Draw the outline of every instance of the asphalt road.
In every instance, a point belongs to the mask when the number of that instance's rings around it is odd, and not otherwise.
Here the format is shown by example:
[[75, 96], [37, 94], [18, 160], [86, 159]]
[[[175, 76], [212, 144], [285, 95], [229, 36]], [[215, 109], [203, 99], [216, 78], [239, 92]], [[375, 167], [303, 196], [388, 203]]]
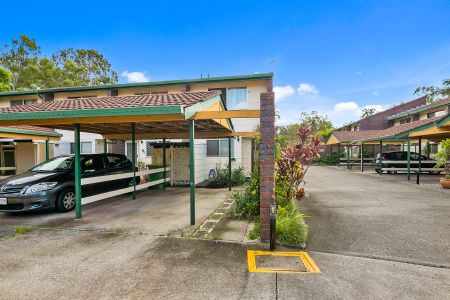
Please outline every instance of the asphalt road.
[[311, 194], [311, 198], [301, 202], [302, 211], [310, 217], [306, 220], [311, 228], [307, 243], [310, 250], [317, 251], [355, 255], [388, 259], [427, 265], [444, 266], [450, 267], [450, 195], [445, 192], [391, 180], [391, 176], [387, 175], [377, 176], [367, 176], [332, 167], [311, 167], [307, 176], [306, 191]]

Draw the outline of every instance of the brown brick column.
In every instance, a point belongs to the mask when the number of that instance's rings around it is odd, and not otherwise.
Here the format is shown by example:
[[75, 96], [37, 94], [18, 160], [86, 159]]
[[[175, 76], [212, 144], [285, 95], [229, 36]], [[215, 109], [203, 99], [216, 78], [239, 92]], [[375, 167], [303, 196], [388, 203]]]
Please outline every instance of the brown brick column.
[[260, 143], [259, 147], [260, 163], [260, 210], [261, 232], [261, 242], [269, 242], [270, 238], [270, 225], [269, 214], [270, 204], [274, 202], [274, 173], [275, 163], [274, 159], [275, 129], [275, 108], [274, 99], [275, 97], [273, 92], [260, 93], [260, 108], [261, 112], [260, 117]]

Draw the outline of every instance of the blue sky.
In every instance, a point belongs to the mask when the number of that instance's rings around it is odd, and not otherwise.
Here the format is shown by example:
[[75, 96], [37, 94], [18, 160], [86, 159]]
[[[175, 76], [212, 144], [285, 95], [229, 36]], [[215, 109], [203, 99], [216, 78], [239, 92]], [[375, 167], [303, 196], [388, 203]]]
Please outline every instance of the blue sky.
[[417, 86], [440, 83], [442, 79], [450, 77], [450, 1], [394, 1], [172, 1], [141, 1], [42, 1], [17, 3], [9, 1], [2, 4], [2, 26], [0, 30], [0, 43], [4, 44], [11, 38], [23, 33], [36, 38], [44, 53], [70, 47], [94, 48], [102, 52], [112, 63], [114, 68], [121, 76], [120, 81], [196, 78], [201, 74], [215, 76], [274, 72], [277, 95], [277, 107], [281, 117], [279, 124], [298, 122], [300, 112], [315, 110], [327, 115], [338, 125], [358, 118], [363, 107], [374, 106], [379, 110], [414, 98], [413, 91]]

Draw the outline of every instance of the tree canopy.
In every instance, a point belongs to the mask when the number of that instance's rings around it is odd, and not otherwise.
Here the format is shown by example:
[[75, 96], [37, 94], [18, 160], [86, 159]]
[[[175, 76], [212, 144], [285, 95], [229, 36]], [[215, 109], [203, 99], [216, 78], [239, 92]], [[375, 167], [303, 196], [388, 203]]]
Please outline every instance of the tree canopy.
[[9, 71], [2, 68], [0, 68], [0, 92], [6, 91], [10, 91], [11, 89], [11, 85], [12, 75]]
[[277, 143], [282, 147], [291, 146], [291, 147], [299, 143], [298, 132], [301, 127], [311, 127], [311, 134], [315, 136], [317, 135], [321, 140], [325, 142], [333, 132], [334, 128], [332, 123], [327, 116], [320, 116], [316, 110], [311, 112], [302, 112], [301, 115], [300, 122], [297, 124], [292, 124], [284, 126], [277, 126], [276, 130], [277, 136]]
[[442, 81], [442, 85], [440, 86], [425, 86], [419, 87], [415, 90], [414, 94], [419, 95], [426, 95], [427, 97], [427, 103], [431, 103], [441, 98], [449, 97], [450, 95], [450, 79], [446, 79]]
[[41, 49], [38, 45], [35, 39], [27, 37], [26, 35], [22, 35], [18, 38], [13, 38], [10, 44], [5, 45], [0, 55], [0, 65], [11, 72], [11, 90], [23, 90], [41, 88], [48, 88], [64, 86], [96, 85], [111, 84], [118, 81], [118, 76], [116, 72], [112, 70], [110, 62], [100, 53], [96, 50], [92, 49], [75, 49], [71, 48], [61, 50], [53, 54], [49, 58], [41, 55]]
[[371, 108], [365, 107], [367, 108], [363, 108], [362, 111], [361, 119], [363, 119], [371, 116], [375, 114], [376, 110], [375, 108]]

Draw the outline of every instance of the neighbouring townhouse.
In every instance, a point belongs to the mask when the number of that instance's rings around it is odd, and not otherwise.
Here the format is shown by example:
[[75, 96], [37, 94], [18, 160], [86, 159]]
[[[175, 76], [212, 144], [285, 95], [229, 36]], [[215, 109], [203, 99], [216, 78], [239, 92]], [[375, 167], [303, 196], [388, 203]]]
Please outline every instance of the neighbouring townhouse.
[[[71, 99], [91, 98], [94, 102], [96, 98], [107, 97], [152, 94], [169, 94], [219, 90], [228, 110], [260, 110], [260, 93], [272, 91], [273, 77], [272, 73], [237, 76], [213, 77], [192, 79], [93, 86], [69, 87], [0, 93], [0, 107], [12, 106]], [[227, 164], [228, 150], [228, 139], [195, 139], [195, 158], [196, 182], [201, 182], [207, 179], [211, 172], [220, 164], [223, 168]], [[166, 140], [168, 147], [169, 162], [173, 170], [173, 184], [189, 184], [189, 144], [184, 140]], [[251, 137], [239, 137], [232, 140], [231, 148], [233, 167], [242, 167], [247, 175], [252, 170], [254, 153], [254, 145]], [[162, 164], [161, 140], [138, 140], [136, 145], [138, 162], [148, 164]], [[81, 138], [81, 153], [101, 153], [105, 151], [105, 141], [100, 134], [82, 133]], [[74, 153], [73, 131], [56, 130], [62, 136], [59, 141], [52, 141], [51, 151], [54, 156]], [[121, 153], [131, 157], [132, 146], [131, 141], [121, 140], [106, 140], [107, 152]], [[235, 131], [246, 132], [254, 131], [259, 126], [259, 119], [232, 119]]]
[[44, 161], [53, 154], [52, 147], [49, 146], [50, 141], [58, 141], [62, 135], [51, 129], [32, 126], [11, 126], [9, 127], [0, 127], [0, 179], [27, 171], [34, 166]]
[[[367, 148], [370, 144], [371, 149], [377, 149], [374, 154], [379, 152], [379, 148], [378, 141], [387, 141], [382, 146], [384, 151], [400, 151], [405, 149], [406, 139], [409, 133], [425, 128], [435, 127], [438, 122], [450, 116], [450, 98], [444, 99], [429, 103], [427, 103], [427, 97], [425, 96], [398, 105], [360, 120], [345, 125], [335, 130], [327, 142], [328, 150], [334, 153], [339, 152], [341, 156], [346, 156], [347, 146], [350, 151], [350, 157], [358, 156], [361, 143], [365, 143]], [[450, 136], [441, 130], [442, 134], [437, 134], [430, 136], [426, 139], [420, 140], [423, 144], [421, 148], [424, 155], [430, 157], [438, 151], [438, 143], [444, 138]], [[412, 151], [418, 152], [419, 146], [419, 141], [417, 138], [412, 140]], [[332, 147], [335, 145], [341, 145], [338, 147]], [[416, 137], [421, 136], [416, 133]]]

